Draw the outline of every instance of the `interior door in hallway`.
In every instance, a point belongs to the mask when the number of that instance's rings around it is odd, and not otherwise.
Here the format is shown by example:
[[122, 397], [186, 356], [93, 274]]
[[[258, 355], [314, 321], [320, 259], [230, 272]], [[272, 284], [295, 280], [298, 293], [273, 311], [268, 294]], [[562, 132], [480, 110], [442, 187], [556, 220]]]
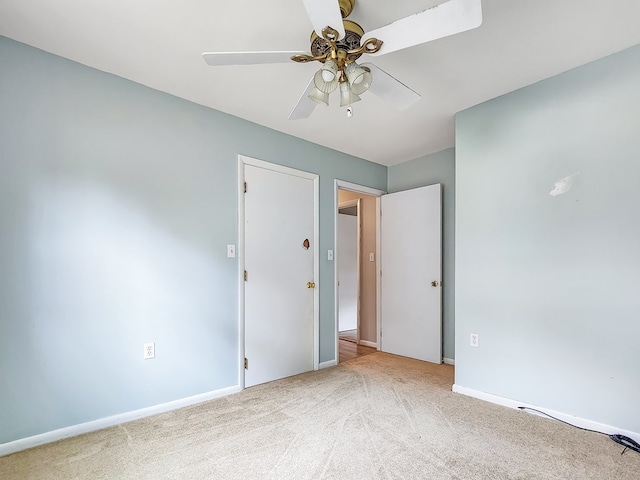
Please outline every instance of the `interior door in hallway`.
[[[339, 289], [338, 332], [354, 331], [358, 329], [359, 300], [358, 277], [359, 263], [358, 259], [359, 221], [357, 214], [343, 213], [339, 211], [337, 224], [338, 252], [338, 285]], [[357, 204], [353, 207], [357, 213]]]
[[381, 241], [382, 281], [381, 290], [381, 349], [386, 352], [440, 364], [442, 360], [442, 290], [441, 286], [442, 264], [442, 244], [441, 184], [437, 184], [381, 196]]
[[315, 191], [313, 175], [286, 169], [286, 173], [245, 163], [244, 176], [247, 186], [244, 201], [245, 240], [244, 247], [246, 276], [244, 296], [245, 356], [249, 365], [245, 372], [245, 386], [247, 387], [308, 371], [314, 369], [314, 311], [316, 274], [314, 266], [315, 234]]

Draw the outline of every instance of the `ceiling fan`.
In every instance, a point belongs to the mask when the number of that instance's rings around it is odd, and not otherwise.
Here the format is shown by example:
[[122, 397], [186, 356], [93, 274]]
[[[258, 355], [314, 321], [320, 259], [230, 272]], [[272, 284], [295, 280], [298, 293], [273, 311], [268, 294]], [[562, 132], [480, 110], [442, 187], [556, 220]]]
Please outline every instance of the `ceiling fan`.
[[356, 62], [362, 55], [379, 56], [472, 29], [482, 25], [481, 0], [450, 0], [367, 33], [356, 23], [346, 19], [352, 11], [356, 0], [302, 0], [314, 29], [311, 35], [310, 54], [293, 51], [207, 52], [203, 53], [204, 60], [211, 66], [238, 65], [297, 62], [302, 63], [317, 61], [324, 64], [310, 81], [290, 114], [288, 119], [301, 119], [309, 116], [317, 104], [329, 106], [329, 93], [340, 90], [340, 107], [347, 107], [347, 116], [352, 114], [351, 104], [360, 100], [360, 95], [368, 91], [401, 110], [407, 109], [421, 98], [419, 94], [371, 63], [360, 64]]

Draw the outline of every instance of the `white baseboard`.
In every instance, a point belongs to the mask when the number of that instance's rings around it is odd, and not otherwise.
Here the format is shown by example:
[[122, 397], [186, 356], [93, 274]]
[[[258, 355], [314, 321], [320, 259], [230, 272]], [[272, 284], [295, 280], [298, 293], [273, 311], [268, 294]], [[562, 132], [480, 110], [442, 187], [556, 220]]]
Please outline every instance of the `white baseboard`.
[[372, 347], [377, 349], [378, 348], [378, 344], [375, 342], [368, 341], [364, 340], [360, 340], [359, 344], [365, 346]]
[[318, 365], [318, 369], [322, 369], [331, 367], [337, 365], [337, 361], [334, 359], [335, 360], [325, 361], [327, 362], [322, 362]]
[[235, 393], [240, 392], [241, 388], [237, 385], [169, 402], [87, 422], [8, 442], [0, 445], [0, 457], [6, 455], [37, 446], [86, 433], [99, 430], [149, 416], [189, 406]]
[[[461, 386], [454, 384], [452, 388], [453, 392], [459, 393], [492, 403], [515, 409], [522, 407], [534, 408], [554, 417], [578, 427], [589, 429], [608, 434], [621, 434], [640, 441], [640, 433], [626, 430], [579, 417], [530, 404], [491, 394]], [[548, 418], [545, 415], [539, 414], [530, 410], [523, 411]]]
[[447, 357], [443, 358], [443, 363], [449, 365], [455, 365], [455, 361], [454, 359], [446, 358]]

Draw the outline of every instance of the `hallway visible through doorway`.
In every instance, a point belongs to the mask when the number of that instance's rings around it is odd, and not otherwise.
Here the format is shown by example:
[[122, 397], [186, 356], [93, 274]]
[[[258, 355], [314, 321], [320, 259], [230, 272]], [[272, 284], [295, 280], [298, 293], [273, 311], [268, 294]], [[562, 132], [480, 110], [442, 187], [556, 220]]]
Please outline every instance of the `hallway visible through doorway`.
[[355, 358], [377, 352], [376, 348], [357, 344], [355, 337], [356, 332], [352, 331], [353, 335], [348, 334], [352, 332], [341, 332], [339, 339], [339, 363]]

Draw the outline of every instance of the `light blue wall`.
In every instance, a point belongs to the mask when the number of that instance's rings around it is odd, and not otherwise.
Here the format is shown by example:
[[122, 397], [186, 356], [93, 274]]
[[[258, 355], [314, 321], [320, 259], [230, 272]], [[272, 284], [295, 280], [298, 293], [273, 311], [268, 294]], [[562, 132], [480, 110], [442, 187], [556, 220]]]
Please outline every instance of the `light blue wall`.
[[[640, 433], [638, 402], [640, 395], [640, 185], [640, 45], [630, 49], [464, 111], [456, 119], [456, 384]], [[555, 181], [579, 171], [575, 186], [563, 196], [549, 196]], [[469, 347], [469, 333], [479, 333], [479, 348]]]
[[388, 168], [387, 192], [391, 193], [438, 183], [443, 185], [443, 295], [443, 354], [445, 358], [455, 359], [455, 254], [454, 250], [455, 234], [455, 153], [454, 149], [448, 149], [397, 165]]
[[[387, 168], [333, 151], [188, 102], [0, 37], [0, 354], [0, 443], [237, 384], [237, 264], [226, 256], [226, 244], [237, 243], [237, 154], [241, 154], [320, 174], [320, 249], [333, 249], [334, 177], [384, 190]], [[320, 361], [334, 359], [333, 263], [320, 258]], [[142, 361], [142, 344], [156, 341], [156, 360]]]

